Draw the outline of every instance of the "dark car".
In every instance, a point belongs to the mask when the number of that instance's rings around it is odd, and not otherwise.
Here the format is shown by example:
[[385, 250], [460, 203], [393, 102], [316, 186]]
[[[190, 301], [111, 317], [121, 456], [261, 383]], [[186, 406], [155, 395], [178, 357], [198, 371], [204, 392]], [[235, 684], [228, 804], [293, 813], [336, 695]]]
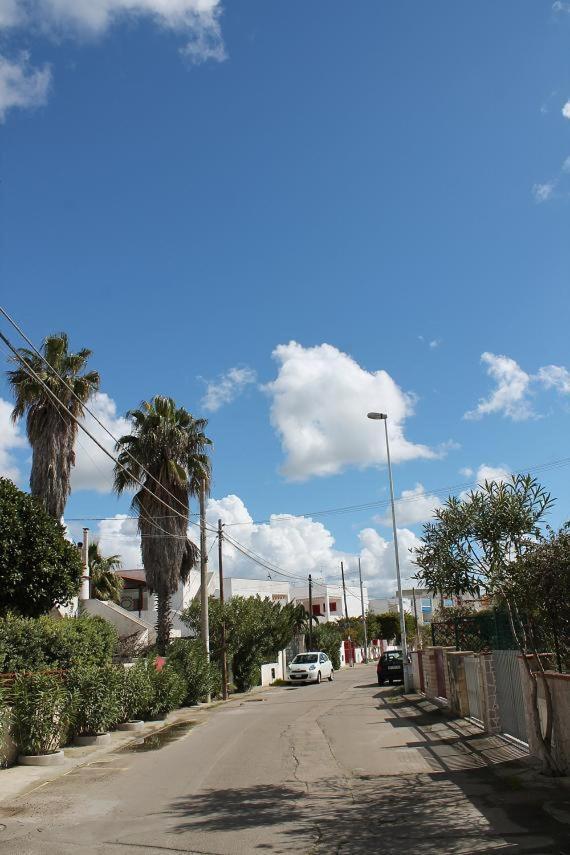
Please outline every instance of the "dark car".
[[383, 686], [386, 680], [391, 685], [394, 679], [403, 681], [403, 656], [401, 650], [391, 650], [382, 654], [378, 662], [377, 671], [378, 684]]

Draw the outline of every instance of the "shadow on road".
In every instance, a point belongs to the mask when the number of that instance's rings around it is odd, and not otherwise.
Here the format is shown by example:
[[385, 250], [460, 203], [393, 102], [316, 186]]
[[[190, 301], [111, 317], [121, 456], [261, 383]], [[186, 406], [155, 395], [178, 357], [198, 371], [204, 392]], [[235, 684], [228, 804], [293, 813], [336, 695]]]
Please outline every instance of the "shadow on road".
[[430, 713], [405, 698], [380, 695], [380, 706], [388, 708], [384, 726], [416, 728], [419, 738], [396, 751], [421, 750], [434, 770], [428, 773], [384, 776], [354, 775], [348, 779], [322, 779], [307, 785], [293, 780], [285, 784], [209, 790], [178, 799], [168, 811], [176, 820], [176, 833], [233, 832], [256, 830], [254, 849], [282, 853], [293, 851], [345, 855], [412, 852], [416, 855], [450, 855], [496, 852], [570, 855], [568, 826], [556, 821], [548, 811], [553, 799], [562, 805], [570, 802], [570, 792], [559, 792], [551, 782], [537, 783], [520, 761], [520, 755], [497, 737], [488, 737], [480, 731], [464, 734], [453, 720], [443, 719], [439, 713]]

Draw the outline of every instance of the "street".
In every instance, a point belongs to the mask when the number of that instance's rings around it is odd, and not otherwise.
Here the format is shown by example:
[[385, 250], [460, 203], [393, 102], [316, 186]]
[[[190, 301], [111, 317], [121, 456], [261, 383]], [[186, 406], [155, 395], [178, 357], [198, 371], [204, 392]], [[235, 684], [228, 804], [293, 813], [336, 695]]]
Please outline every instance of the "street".
[[162, 855], [177, 852], [199, 855], [244, 855], [248, 853], [399, 853], [570, 852], [566, 815], [570, 792], [562, 793], [549, 781], [536, 785], [520, 763], [520, 751], [497, 737], [488, 737], [474, 726], [430, 712], [419, 699], [405, 702], [396, 688], [376, 686], [374, 665], [340, 671], [333, 683], [299, 687], [276, 687], [210, 710], [196, 727], [179, 729], [171, 743], [149, 746], [155, 750], [113, 752], [1, 807], [0, 851], [22, 855], [55, 855], [59, 853], [101, 853]]

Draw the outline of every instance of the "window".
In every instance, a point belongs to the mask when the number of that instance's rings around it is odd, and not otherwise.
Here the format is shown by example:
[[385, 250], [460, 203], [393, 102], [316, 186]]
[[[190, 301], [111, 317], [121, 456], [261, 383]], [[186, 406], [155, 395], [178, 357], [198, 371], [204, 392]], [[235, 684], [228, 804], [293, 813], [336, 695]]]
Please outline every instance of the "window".
[[324, 663], [326, 658], [322, 653], [319, 658], [319, 662], [322, 663]]
[[318, 662], [318, 654], [300, 654], [295, 657], [292, 664], [309, 664]]
[[330, 602], [329, 607], [330, 612], [336, 612], [337, 610], [337, 603], [335, 602]]
[[321, 614], [320, 609], [320, 605], [318, 604], [313, 604], [312, 609], [313, 614], [315, 615], [319, 615]]

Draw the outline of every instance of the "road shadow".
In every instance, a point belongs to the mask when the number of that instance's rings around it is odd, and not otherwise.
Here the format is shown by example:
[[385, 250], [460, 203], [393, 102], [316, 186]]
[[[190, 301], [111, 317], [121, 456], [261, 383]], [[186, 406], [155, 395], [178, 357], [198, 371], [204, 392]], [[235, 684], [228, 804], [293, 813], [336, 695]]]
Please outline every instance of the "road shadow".
[[570, 810], [570, 792], [550, 781], [537, 782], [520, 758], [520, 752], [498, 737], [491, 737], [474, 727], [463, 733], [464, 720], [447, 719], [400, 695], [392, 696], [381, 694], [381, 704], [388, 716], [378, 726], [415, 728], [419, 737], [394, 751], [418, 750], [428, 761], [429, 773], [376, 776], [365, 774], [313, 781], [310, 785], [293, 779], [282, 784], [204, 790], [176, 800], [167, 811], [174, 824], [174, 833], [202, 840], [204, 834], [240, 835], [240, 851], [269, 851], [273, 853], [309, 852], [313, 855], [364, 855], [368, 853], [430, 855], [480, 855], [500, 850], [501, 854], [570, 855], [569, 826], [555, 819]]

